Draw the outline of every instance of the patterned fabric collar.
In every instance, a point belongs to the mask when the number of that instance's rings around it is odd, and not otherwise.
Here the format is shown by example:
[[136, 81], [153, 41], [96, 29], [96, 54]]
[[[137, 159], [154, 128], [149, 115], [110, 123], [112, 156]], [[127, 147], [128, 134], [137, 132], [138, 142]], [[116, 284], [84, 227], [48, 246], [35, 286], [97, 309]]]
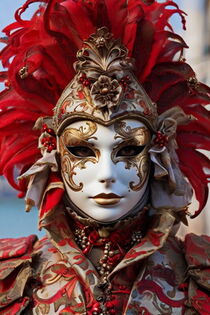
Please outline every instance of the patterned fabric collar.
[[[92, 279], [94, 277], [95, 281], [93, 282], [100, 284], [103, 280], [99, 273], [91, 262], [79, 247], [75, 239], [75, 236], [68, 223], [69, 217], [63, 207], [61, 205], [51, 216], [47, 216], [43, 225], [48, 232], [48, 235], [53, 244], [61, 253], [69, 265], [73, 265], [76, 270], [88, 285], [94, 290]], [[122, 258], [117, 261], [117, 263], [107, 275], [107, 281], [118, 271], [128, 266], [128, 265], [143, 259], [151, 255], [163, 246], [169, 234], [172, 230], [175, 221], [175, 217], [172, 210], [166, 209], [162, 209], [149, 219], [147, 230], [139, 242], [138, 242], [124, 253]], [[87, 275], [84, 271], [84, 261], [87, 267], [88, 273]]]
[[109, 274], [122, 259], [132, 246], [140, 242], [146, 230], [148, 218], [147, 220], [147, 215], [148, 207], [144, 207], [138, 214], [132, 217], [121, 220], [118, 222], [109, 226], [98, 224], [94, 221], [89, 219], [85, 219], [81, 217], [76, 213], [68, 209], [69, 219], [69, 225], [75, 236], [75, 240], [78, 245], [84, 254], [87, 255], [95, 261], [95, 265], [103, 281], [106, 281]]

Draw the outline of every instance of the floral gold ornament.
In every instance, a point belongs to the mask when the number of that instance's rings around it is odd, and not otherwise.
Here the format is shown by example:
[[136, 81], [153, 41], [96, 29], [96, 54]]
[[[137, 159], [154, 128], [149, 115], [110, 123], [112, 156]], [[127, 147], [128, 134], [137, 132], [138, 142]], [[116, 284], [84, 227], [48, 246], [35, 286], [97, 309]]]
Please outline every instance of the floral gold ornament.
[[108, 49], [111, 47], [113, 38], [112, 34], [107, 31], [107, 28], [103, 27], [99, 29], [98, 29], [95, 34], [90, 35], [89, 40], [93, 45], [99, 49], [104, 47]]
[[110, 109], [115, 107], [118, 105], [122, 98], [122, 88], [116, 79], [112, 80], [109, 77], [105, 76], [100, 76], [97, 81], [93, 84], [90, 92], [92, 96], [93, 101], [97, 109], [98, 108], [105, 108]]
[[23, 66], [19, 71], [19, 75], [21, 79], [25, 79], [28, 75], [28, 67], [27, 66]]
[[191, 77], [188, 79], [189, 94], [193, 95], [194, 93], [195, 95], [195, 91], [199, 86], [199, 82], [195, 76]]

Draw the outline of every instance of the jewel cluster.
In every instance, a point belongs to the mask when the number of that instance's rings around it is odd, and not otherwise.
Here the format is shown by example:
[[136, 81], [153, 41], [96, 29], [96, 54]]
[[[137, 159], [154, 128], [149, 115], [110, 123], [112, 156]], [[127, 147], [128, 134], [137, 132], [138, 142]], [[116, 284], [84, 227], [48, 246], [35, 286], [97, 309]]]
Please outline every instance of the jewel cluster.
[[166, 145], [168, 141], [168, 137], [159, 131], [157, 131], [156, 136], [154, 140], [154, 144], [156, 144], [160, 146], [161, 148], [165, 146]]
[[41, 139], [41, 143], [46, 149], [46, 151], [50, 153], [51, 151], [56, 149], [56, 140], [55, 133], [53, 129], [49, 128], [48, 127], [46, 124], [43, 124], [42, 131], [44, 134], [48, 134], [47, 136], [43, 136]]

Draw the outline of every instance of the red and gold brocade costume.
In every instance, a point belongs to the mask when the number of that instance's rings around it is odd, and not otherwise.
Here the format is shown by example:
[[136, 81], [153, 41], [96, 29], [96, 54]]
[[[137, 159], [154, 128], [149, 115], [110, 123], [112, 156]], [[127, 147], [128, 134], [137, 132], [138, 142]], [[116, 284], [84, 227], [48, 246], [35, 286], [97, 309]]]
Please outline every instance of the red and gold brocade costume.
[[173, 233], [174, 217], [169, 211], [156, 216], [149, 225], [146, 234], [139, 243], [132, 247], [118, 263], [108, 277], [109, 286], [102, 286], [99, 272], [74, 241], [74, 236], [66, 223], [66, 217], [62, 210], [57, 217], [53, 215], [53, 221], [46, 224], [49, 236], [38, 241], [34, 235], [26, 238], [1, 240], [1, 287], [0, 314], [85, 314], [90, 315], [103, 314], [101, 304], [106, 307], [107, 314], [188, 314], [209, 314], [210, 296], [209, 277], [210, 263], [209, 257], [210, 245], [210, 238], [206, 236], [202, 237], [191, 234], [187, 236], [184, 242], [175, 238]]
[[[39, 226], [47, 230], [47, 237], [39, 241], [33, 236], [17, 239], [0, 240], [0, 314], [36, 314], [119, 315], [198, 314], [205, 315], [210, 314], [210, 244], [208, 236], [188, 235], [184, 242], [175, 238], [176, 228], [180, 221], [186, 223], [187, 207], [191, 193], [179, 167], [193, 187], [200, 206], [195, 216], [203, 209], [207, 198], [207, 176], [202, 168], [210, 166], [207, 158], [195, 149], [207, 149], [209, 144], [209, 115], [204, 106], [210, 102], [209, 88], [196, 80], [195, 73], [181, 56], [186, 45], [183, 40], [173, 32], [168, 20], [173, 13], [178, 13], [184, 22], [184, 15], [173, 1], [158, 2], [146, 0], [117, 1], [109, 0], [98, 1], [46, 0], [30, 21], [22, 21], [21, 15], [34, 0], [28, 0], [16, 14], [16, 22], [5, 29], [7, 37], [3, 41], [7, 44], [0, 56], [4, 66], [9, 69], [0, 75], [6, 86], [0, 97], [0, 155], [0, 170], [15, 188], [26, 194], [27, 211], [35, 204], [39, 209]], [[151, 190], [148, 205], [142, 210], [107, 228], [80, 216], [65, 207], [63, 197], [65, 191], [56, 157], [55, 135], [65, 120], [77, 115], [78, 102], [83, 102], [85, 115], [89, 115], [92, 86], [99, 82], [97, 75], [92, 82], [87, 80], [80, 92], [89, 69], [82, 69], [84, 58], [88, 58], [87, 47], [76, 67], [77, 76], [72, 67], [78, 49], [82, 47], [83, 41], [88, 38], [94, 39], [100, 32], [103, 40], [99, 44], [112, 42], [107, 29], [127, 47], [128, 51], [121, 46], [119, 50], [126, 63], [118, 63], [128, 71], [131, 81], [126, 83], [127, 77], [119, 78], [117, 73], [111, 83], [118, 90], [107, 108], [117, 107], [123, 117], [123, 100], [135, 99], [140, 95], [139, 108], [126, 110], [147, 122], [153, 132], [150, 152], [154, 170], [153, 176], [150, 180]], [[37, 150], [38, 131], [32, 128], [37, 119], [46, 116], [47, 127], [44, 123]], [[100, 273], [103, 266], [99, 268], [96, 257], [103, 255], [110, 268], [105, 278]], [[71, 97], [69, 103], [63, 104], [63, 98], [57, 100], [68, 83], [67, 91]], [[130, 57], [135, 59], [135, 78], [128, 70]], [[13, 170], [17, 167], [20, 171], [21, 179], [17, 185], [13, 177]], [[74, 98], [74, 83], [79, 86], [80, 98]], [[88, 93], [88, 101], [84, 104], [84, 93]], [[175, 154], [177, 140], [179, 163]], [[84, 235], [88, 241], [82, 248]], [[128, 84], [131, 93], [124, 93]], [[54, 114], [54, 126], [49, 122]], [[153, 101], [157, 104], [158, 117]], [[55, 115], [52, 110], [57, 102]], [[164, 163], [163, 151], [167, 158]], [[188, 115], [193, 115], [195, 119], [190, 119]], [[105, 70], [103, 74], [109, 78]], [[171, 206], [164, 207], [164, 203]]]

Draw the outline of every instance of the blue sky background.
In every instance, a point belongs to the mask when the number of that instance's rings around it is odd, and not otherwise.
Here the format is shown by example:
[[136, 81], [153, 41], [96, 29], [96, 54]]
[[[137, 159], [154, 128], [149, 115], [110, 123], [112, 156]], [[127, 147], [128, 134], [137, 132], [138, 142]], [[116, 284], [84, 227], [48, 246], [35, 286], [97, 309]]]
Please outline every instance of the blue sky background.
[[[37, 232], [37, 219], [38, 213], [37, 209], [33, 208], [30, 213], [24, 213], [24, 201], [17, 198], [16, 193], [6, 186], [4, 181], [0, 180], [0, 238], [15, 237], [25, 236], [31, 234], [37, 234], [40, 236], [44, 235], [44, 232]], [[22, 0], [0, 0], [0, 31], [7, 25], [14, 21], [14, 12], [25, 2]], [[203, 0], [177, 0], [176, 2], [182, 6], [183, 2], [190, 2], [190, 5], [195, 7], [195, 9], [202, 9], [203, 5]], [[180, 25], [180, 18], [178, 21], [178, 16], [173, 19], [173, 23], [178, 32], [181, 32], [181, 28], [177, 25]], [[31, 15], [35, 8], [35, 5], [31, 5], [27, 11], [27, 14], [23, 15], [23, 17], [27, 18]], [[0, 85], [0, 89], [2, 89], [4, 85]], [[2, 46], [0, 43], [0, 49]]]
[[[37, 232], [37, 222], [38, 212], [36, 208], [33, 208], [30, 213], [27, 213], [23, 210], [25, 209], [24, 200], [17, 198], [17, 193], [8, 187], [6, 186], [4, 182], [0, 181], [0, 238], [15, 237], [26, 236], [32, 234], [37, 234], [40, 236], [44, 235], [44, 232]], [[22, 0], [0, 0], [0, 31], [6, 26], [14, 21], [14, 12], [25, 2]], [[27, 11], [27, 14], [23, 15], [26, 18], [30, 16], [35, 9], [35, 5], [31, 5]], [[1, 84], [0, 89], [4, 88]], [[2, 49], [3, 45], [0, 46]], [[1, 32], [1, 36], [3, 35]]]

